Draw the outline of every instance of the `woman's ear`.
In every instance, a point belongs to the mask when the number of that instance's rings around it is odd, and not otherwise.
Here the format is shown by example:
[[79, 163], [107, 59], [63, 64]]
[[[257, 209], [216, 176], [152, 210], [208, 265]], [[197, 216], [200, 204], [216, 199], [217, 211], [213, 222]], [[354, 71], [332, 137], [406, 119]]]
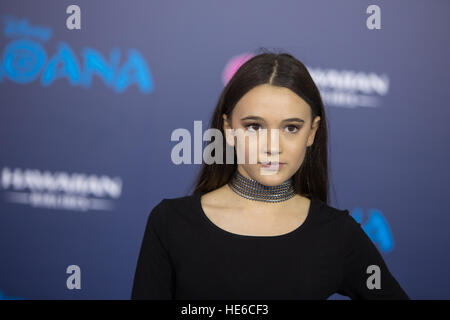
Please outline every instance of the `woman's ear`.
[[315, 137], [317, 130], [319, 127], [320, 121], [320, 117], [318, 116], [317, 115], [312, 126], [311, 131], [308, 138], [307, 146], [310, 147], [314, 142]]
[[233, 132], [234, 130], [232, 129], [227, 117], [226, 114], [222, 114], [224, 122], [223, 125], [225, 136], [225, 137], [227, 144], [234, 147], [234, 143], [235, 141]]

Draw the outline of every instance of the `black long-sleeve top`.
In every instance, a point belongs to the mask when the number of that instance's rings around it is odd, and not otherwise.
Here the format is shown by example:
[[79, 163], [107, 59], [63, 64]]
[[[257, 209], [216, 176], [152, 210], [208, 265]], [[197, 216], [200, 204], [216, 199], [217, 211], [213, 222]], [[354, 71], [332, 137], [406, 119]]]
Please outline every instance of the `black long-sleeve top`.
[[[410, 299], [390, 272], [378, 250], [358, 223], [350, 215], [348, 210], [340, 210], [330, 206], [318, 199], [312, 198], [308, 214], [302, 225], [288, 233], [276, 236], [254, 236], [231, 233], [215, 225], [204, 213], [200, 202], [201, 192], [188, 196], [163, 200], [154, 207], [148, 218], [135, 272], [131, 299], [325, 299], [336, 293], [355, 299]], [[375, 284], [373, 270], [366, 270], [371, 264], [379, 267], [379, 288], [369, 289], [368, 282]]]

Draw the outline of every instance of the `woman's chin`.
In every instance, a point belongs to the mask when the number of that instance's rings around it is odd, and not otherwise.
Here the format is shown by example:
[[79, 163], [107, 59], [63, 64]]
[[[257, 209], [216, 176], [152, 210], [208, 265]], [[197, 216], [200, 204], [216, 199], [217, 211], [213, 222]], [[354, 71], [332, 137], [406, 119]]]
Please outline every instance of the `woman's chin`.
[[281, 167], [275, 168], [269, 168], [271, 169], [264, 167], [259, 167], [259, 174], [260, 176], [264, 176], [271, 177], [271, 176], [275, 177], [279, 177], [280, 175], [283, 171]]
[[269, 186], [276, 186], [281, 184], [288, 178], [285, 178], [279, 171], [277, 172], [265, 173], [261, 173], [261, 171], [258, 175], [258, 181], [262, 184]]

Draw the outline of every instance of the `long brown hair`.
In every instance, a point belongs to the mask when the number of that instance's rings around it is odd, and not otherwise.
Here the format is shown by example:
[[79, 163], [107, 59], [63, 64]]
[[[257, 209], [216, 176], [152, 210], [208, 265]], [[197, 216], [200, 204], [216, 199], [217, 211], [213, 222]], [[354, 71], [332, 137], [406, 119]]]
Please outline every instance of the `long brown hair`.
[[[255, 56], [244, 63], [236, 72], [226, 85], [221, 94], [210, 122], [210, 128], [219, 129], [225, 138], [223, 113], [227, 115], [227, 119], [231, 119], [231, 114], [237, 102], [249, 91], [256, 86], [264, 84], [288, 88], [307, 102], [311, 108], [312, 121], [316, 116], [320, 116], [320, 120], [313, 144], [307, 148], [304, 161], [293, 177], [294, 187], [297, 194], [316, 198], [328, 204], [328, 188], [329, 190], [327, 139], [327, 123], [320, 93], [305, 65], [290, 54], [285, 52], [276, 53], [263, 49], [263, 53]], [[226, 155], [224, 151], [222, 164], [217, 163], [209, 164], [203, 163], [200, 173], [194, 182], [195, 188], [193, 193], [206, 193], [221, 187], [227, 183], [237, 169], [236, 152], [234, 152], [234, 164], [226, 164]], [[223, 151], [227, 148], [226, 140], [223, 139]]]

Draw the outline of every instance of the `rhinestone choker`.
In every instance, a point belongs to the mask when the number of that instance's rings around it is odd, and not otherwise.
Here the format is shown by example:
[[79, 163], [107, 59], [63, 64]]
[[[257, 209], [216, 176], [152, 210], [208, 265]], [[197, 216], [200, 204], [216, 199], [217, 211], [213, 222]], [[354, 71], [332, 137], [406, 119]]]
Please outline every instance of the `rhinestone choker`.
[[267, 202], [278, 202], [285, 201], [295, 196], [296, 194], [294, 190], [292, 177], [286, 181], [279, 185], [273, 186], [267, 186], [262, 184], [255, 180], [248, 178], [244, 176], [237, 170], [233, 176], [228, 183], [228, 184], [233, 191], [239, 195], [245, 198], [252, 200]]

